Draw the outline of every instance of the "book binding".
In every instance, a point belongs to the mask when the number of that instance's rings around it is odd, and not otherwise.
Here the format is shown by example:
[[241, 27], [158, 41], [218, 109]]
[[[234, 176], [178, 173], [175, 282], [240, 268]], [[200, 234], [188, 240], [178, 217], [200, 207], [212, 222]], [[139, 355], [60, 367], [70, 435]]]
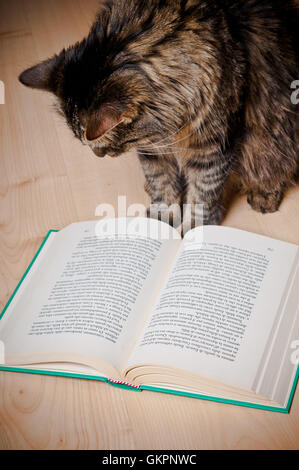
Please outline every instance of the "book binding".
[[125, 381], [108, 378], [107, 381], [110, 385], [123, 388], [135, 389], [137, 391], [141, 391], [140, 387], [139, 386]]

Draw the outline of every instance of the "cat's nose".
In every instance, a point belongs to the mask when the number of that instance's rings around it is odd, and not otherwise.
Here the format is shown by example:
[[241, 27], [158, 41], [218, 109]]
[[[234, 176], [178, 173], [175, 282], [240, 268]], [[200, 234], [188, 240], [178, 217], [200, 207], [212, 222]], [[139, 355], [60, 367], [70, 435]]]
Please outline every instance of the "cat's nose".
[[92, 150], [96, 156], [101, 158], [105, 157], [106, 153], [103, 149], [99, 148], [96, 148], [92, 149]]

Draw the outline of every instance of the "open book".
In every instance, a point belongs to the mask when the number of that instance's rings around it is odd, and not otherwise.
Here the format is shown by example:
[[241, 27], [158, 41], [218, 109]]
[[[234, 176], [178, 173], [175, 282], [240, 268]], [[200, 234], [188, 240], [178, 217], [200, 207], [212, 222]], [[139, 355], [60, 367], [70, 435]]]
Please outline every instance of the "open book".
[[199, 227], [188, 232], [182, 241], [177, 231], [163, 222], [144, 218], [134, 218], [74, 223], [59, 232], [50, 231], [5, 308], [0, 321], [0, 339], [5, 352], [2, 370], [8, 370], [79, 377], [101, 380], [133, 390], [152, 390], [284, 412], [288, 413], [298, 377], [298, 366], [294, 360], [294, 342], [299, 339], [299, 248], [294, 245], [235, 229], [218, 226]]

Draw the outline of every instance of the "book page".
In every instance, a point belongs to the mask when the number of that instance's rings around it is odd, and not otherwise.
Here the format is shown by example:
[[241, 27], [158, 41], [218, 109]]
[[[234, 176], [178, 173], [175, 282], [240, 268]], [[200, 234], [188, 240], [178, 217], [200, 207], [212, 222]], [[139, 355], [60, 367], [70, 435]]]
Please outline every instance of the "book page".
[[145, 327], [141, 337], [129, 360], [128, 368], [144, 364], [152, 364], [175, 367], [229, 383], [236, 386], [251, 389], [272, 328], [277, 318], [281, 302], [287, 290], [290, 276], [298, 250], [296, 246], [265, 237], [226, 227], [206, 227], [195, 229], [197, 241], [188, 241], [185, 237], [157, 304]]
[[[80, 361], [92, 367], [103, 366], [103, 361], [108, 362], [117, 371], [123, 358], [127, 354], [137, 331], [145, 320], [152, 305], [157, 296], [168, 269], [181, 241], [177, 232], [166, 224], [153, 220], [137, 218], [133, 220], [127, 219], [112, 219], [101, 222], [89, 222], [72, 224], [55, 235], [27, 284], [26, 288], [22, 289], [5, 314], [5, 321], [0, 323], [0, 339], [4, 342], [6, 361], [13, 364], [55, 361]], [[161, 236], [156, 230], [162, 227], [165, 233]], [[126, 228], [130, 222], [130, 233]], [[100, 230], [106, 224], [105, 230]]]

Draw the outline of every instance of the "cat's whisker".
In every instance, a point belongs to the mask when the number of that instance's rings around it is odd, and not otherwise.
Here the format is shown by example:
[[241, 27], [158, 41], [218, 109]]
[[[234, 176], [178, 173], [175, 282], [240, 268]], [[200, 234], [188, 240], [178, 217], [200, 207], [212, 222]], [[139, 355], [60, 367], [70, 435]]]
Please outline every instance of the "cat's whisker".
[[283, 106], [281, 107], [286, 111], [291, 113], [299, 117], [299, 113], [297, 113], [294, 111], [287, 108]]
[[159, 149], [161, 149], [174, 147], [178, 143], [186, 140], [190, 138], [197, 130], [198, 129], [193, 129], [189, 134], [178, 140], [174, 142], [165, 145], [159, 146], [155, 146], [154, 144], [154, 148], [161, 150]]
[[[149, 152], [143, 151], [139, 149], [141, 154], [151, 156], [149, 155], [156, 156], [157, 156], [157, 152]], [[162, 156], [167, 156], [176, 154], [180, 153], [177, 151], [173, 151], [171, 152], [163, 152]]]
[[[157, 142], [151, 144], [154, 145], [158, 145], [162, 142], [167, 141], [165, 140], [170, 139], [183, 130], [192, 122], [190, 118], [187, 123], [180, 127], [180, 128], [176, 130], [171, 134], [163, 138]], [[149, 148], [151, 147], [150, 145]]]

